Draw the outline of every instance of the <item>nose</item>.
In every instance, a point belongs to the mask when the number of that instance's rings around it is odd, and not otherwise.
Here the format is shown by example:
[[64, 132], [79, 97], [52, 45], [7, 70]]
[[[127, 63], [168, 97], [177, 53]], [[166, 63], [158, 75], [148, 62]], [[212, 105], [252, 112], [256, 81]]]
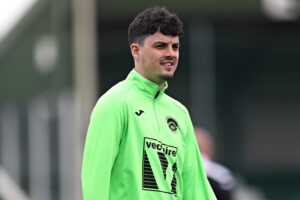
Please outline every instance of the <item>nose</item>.
[[178, 53], [178, 49], [175, 49], [171, 46], [173, 45], [169, 45], [166, 52], [167, 56], [173, 57], [177, 57]]

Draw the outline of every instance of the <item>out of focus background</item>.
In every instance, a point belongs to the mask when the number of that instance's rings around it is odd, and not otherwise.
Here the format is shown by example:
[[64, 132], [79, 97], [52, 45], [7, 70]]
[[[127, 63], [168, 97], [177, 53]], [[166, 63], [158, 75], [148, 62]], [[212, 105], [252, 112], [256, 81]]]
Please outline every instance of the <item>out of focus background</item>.
[[162, 5], [177, 13], [184, 22], [185, 35], [181, 40], [181, 50], [179, 67], [174, 78], [169, 83], [168, 94], [182, 102], [189, 109], [194, 124], [208, 129], [216, 140], [216, 160], [231, 170], [237, 181], [238, 189], [236, 200], [300, 200], [300, 34], [300, 2], [296, 0], [231, 0], [221, 1], [213, 0], [157, 1], [135, 0], [126, 1], [62, 0], [10, 0], [1, 2], [0, 7], [0, 200], [81, 200], [80, 173], [83, 146], [90, 113], [97, 99], [115, 83], [125, 78], [133, 66], [127, 38], [127, 27], [138, 12], [149, 6]]

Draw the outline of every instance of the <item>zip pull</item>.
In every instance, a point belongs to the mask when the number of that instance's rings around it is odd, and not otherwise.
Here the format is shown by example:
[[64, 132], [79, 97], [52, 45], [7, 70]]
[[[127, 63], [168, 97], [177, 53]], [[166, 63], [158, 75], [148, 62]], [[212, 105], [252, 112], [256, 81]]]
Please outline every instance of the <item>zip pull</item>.
[[155, 95], [154, 99], [156, 99], [159, 95], [160, 91], [159, 89]]

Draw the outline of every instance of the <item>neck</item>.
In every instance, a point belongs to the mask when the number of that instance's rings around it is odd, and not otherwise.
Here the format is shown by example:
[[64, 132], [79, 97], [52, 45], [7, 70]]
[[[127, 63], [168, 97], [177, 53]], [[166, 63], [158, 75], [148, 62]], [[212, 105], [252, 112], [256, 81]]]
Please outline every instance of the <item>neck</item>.
[[135, 67], [134, 69], [145, 78], [154, 83], [158, 85], [159, 90], [161, 90], [164, 86], [166, 81], [160, 82], [161, 81], [156, 81], [152, 79], [144, 73], [139, 68]]
[[164, 83], [158, 84], [159, 90], [160, 90], [164, 87], [165, 83], [166, 82], [162, 82]]

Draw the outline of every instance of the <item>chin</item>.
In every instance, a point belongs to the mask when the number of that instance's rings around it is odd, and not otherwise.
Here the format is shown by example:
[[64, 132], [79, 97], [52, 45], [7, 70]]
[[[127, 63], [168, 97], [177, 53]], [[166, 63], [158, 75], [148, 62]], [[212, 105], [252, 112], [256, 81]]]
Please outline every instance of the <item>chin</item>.
[[159, 77], [164, 80], [168, 80], [172, 78], [173, 78], [173, 73], [171, 74], [164, 74]]

